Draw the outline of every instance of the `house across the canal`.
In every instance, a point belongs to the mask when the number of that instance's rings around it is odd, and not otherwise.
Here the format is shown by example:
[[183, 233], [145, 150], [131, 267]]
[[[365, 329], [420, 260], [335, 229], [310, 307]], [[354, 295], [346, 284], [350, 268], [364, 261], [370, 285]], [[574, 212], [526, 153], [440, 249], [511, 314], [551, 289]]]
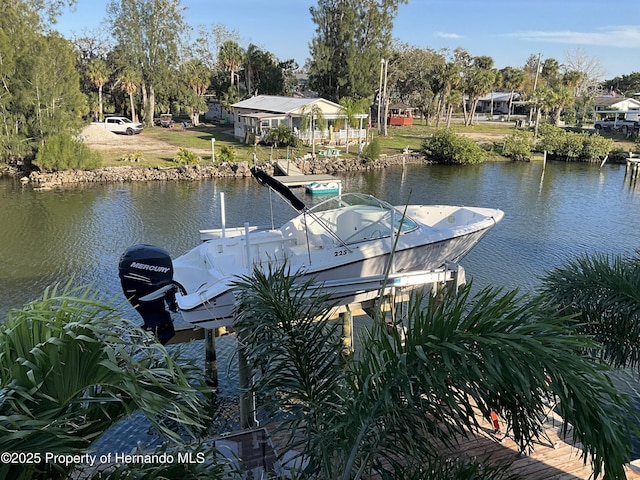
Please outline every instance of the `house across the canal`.
[[265, 139], [267, 132], [280, 124], [284, 124], [292, 130], [296, 136], [306, 143], [316, 142], [331, 145], [345, 145], [347, 141], [351, 143], [366, 142], [366, 130], [363, 126], [364, 120], [368, 117], [366, 113], [354, 115], [357, 125], [348, 126], [345, 113], [340, 105], [322, 98], [304, 98], [260, 95], [232, 104], [234, 135], [246, 143], [257, 143]]

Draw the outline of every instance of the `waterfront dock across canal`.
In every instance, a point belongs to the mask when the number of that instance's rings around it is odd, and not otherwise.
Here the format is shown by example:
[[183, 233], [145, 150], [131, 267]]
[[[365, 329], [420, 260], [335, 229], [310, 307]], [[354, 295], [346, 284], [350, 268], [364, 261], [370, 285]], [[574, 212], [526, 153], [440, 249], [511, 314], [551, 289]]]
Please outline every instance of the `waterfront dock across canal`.
[[290, 188], [301, 187], [309, 184], [313, 182], [332, 182], [341, 183], [340, 179], [331, 175], [325, 174], [318, 174], [306, 175], [291, 161], [285, 159], [274, 161], [274, 168], [282, 174], [276, 178], [281, 182], [281, 183]]

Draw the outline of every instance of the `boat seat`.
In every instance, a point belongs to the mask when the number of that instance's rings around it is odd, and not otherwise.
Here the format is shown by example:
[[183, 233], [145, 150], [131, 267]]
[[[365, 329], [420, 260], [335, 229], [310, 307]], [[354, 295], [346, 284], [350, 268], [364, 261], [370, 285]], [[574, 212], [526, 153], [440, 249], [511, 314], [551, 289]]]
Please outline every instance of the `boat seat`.
[[372, 209], [372, 210], [360, 207], [356, 207], [355, 209], [348, 209], [341, 213], [337, 221], [337, 235], [343, 240], [356, 238], [355, 236], [359, 231], [363, 230], [380, 221], [387, 213], [378, 209]]

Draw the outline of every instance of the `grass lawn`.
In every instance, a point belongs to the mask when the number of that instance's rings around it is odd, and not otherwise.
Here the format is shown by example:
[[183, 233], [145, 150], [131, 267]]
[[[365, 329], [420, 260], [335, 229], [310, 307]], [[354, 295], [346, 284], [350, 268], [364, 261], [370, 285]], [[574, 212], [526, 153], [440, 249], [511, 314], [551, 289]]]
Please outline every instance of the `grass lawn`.
[[[178, 124], [172, 128], [155, 127], [146, 129], [139, 135], [141, 142], [148, 143], [156, 140], [194, 151], [207, 163], [211, 161], [212, 138], [215, 138], [215, 150], [217, 158], [224, 147], [228, 147], [235, 152], [236, 160], [252, 162], [254, 151], [259, 161], [266, 161], [272, 158], [286, 158], [294, 152], [285, 148], [277, 150], [267, 146], [244, 144], [233, 136], [232, 127], [225, 125], [215, 125], [207, 123], [185, 129]], [[392, 155], [401, 153], [406, 147], [413, 151], [420, 150], [422, 141], [436, 129], [434, 125], [427, 126], [423, 119], [415, 119], [413, 125], [388, 127], [388, 136], [379, 136], [382, 154]], [[458, 133], [462, 133], [476, 139], [492, 139], [487, 141], [500, 142], [504, 136], [515, 131], [515, 122], [483, 122], [466, 127], [460, 122], [452, 123], [451, 128]], [[171, 153], [153, 152], [141, 152], [143, 158], [137, 165], [153, 167], [175, 166]], [[114, 165], [122, 165], [123, 150], [101, 151], [105, 166]], [[636, 151], [637, 145], [621, 135], [602, 133], [615, 140], [617, 147], [624, 151]], [[310, 146], [303, 146], [295, 150], [295, 155], [300, 156], [312, 151]], [[357, 145], [350, 145], [350, 157], [357, 155]], [[376, 129], [369, 129], [369, 140], [378, 135]], [[316, 145], [316, 151], [321, 150], [324, 146]], [[344, 145], [340, 149], [344, 157]]]

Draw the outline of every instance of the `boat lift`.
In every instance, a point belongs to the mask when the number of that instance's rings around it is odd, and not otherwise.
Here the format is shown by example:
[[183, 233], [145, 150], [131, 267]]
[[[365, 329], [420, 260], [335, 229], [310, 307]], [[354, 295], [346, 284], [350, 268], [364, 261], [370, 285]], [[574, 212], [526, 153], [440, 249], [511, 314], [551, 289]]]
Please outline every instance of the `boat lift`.
[[[456, 293], [466, 282], [464, 267], [457, 264], [450, 264], [435, 270], [416, 271], [361, 278], [344, 279], [337, 281], [319, 282], [314, 289], [329, 289], [335, 292], [345, 291], [352, 294], [354, 285], [360, 286], [362, 294], [356, 301], [333, 308], [331, 318], [340, 321], [342, 325], [343, 358], [350, 358], [354, 352], [354, 334], [353, 321], [354, 315], [366, 315], [373, 319], [381, 307], [379, 299], [384, 296], [391, 296], [394, 303], [406, 301], [411, 291], [421, 288], [435, 296], [444, 289], [453, 289]], [[169, 344], [179, 343], [197, 339], [205, 339], [205, 377], [208, 384], [216, 390], [218, 386], [216, 339], [221, 336], [234, 333], [233, 319], [220, 321], [220, 326], [208, 329], [190, 329], [179, 330]], [[250, 428], [257, 427], [255, 398], [249, 393], [252, 374], [242, 352], [238, 350], [239, 379], [240, 399], [239, 403], [241, 428]], [[315, 291], [312, 286], [309, 292]], [[377, 293], [371, 292], [377, 289]]]
[[[388, 274], [317, 282], [309, 288], [309, 295], [320, 290], [330, 291], [333, 297], [341, 300], [341, 305], [334, 307], [330, 317], [342, 321], [342, 332], [343, 358], [350, 358], [354, 352], [353, 317], [354, 313], [367, 315], [371, 318], [375, 318], [382, 305], [379, 299], [389, 296], [394, 304], [408, 300], [410, 292], [420, 288], [435, 295], [444, 288], [453, 289], [456, 293], [466, 282], [464, 268], [457, 264], [447, 264], [438, 269], [403, 272], [396, 272], [395, 263], [392, 255]], [[216, 390], [218, 385], [216, 338], [233, 332], [234, 318], [224, 318], [212, 323], [214, 328], [181, 330], [169, 343], [175, 343], [204, 338], [205, 342], [205, 377], [208, 384]], [[241, 428], [257, 427], [255, 399], [249, 392], [252, 375], [242, 352], [238, 350]], [[224, 194], [221, 193], [221, 229], [219, 233], [223, 238], [234, 229], [226, 229], [226, 219]], [[305, 208], [298, 198], [292, 195], [288, 190], [276, 189], [277, 193], [290, 199], [294, 208], [301, 210]], [[249, 249], [251, 235], [249, 225], [245, 224], [244, 231]], [[213, 232], [209, 230], [201, 230], [201, 240], [206, 241]], [[394, 232], [389, 241], [394, 242], [398, 232]], [[251, 264], [250, 249], [246, 253]], [[395, 224], [392, 211], [391, 225]]]

